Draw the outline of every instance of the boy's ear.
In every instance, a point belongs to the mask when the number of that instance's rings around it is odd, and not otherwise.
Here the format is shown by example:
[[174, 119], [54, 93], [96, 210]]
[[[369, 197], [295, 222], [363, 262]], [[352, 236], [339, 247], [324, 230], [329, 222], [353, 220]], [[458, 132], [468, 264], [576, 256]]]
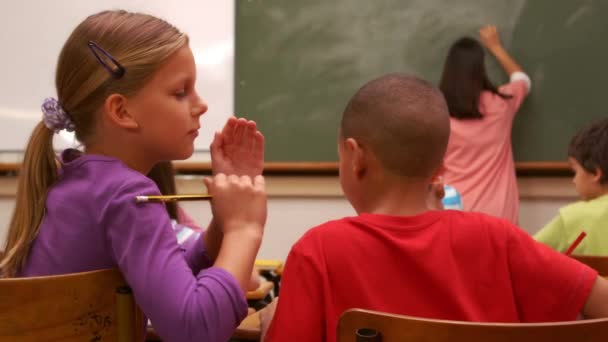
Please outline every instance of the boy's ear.
[[445, 172], [445, 165], [442, 163], [438, 169], [436, 170], [431, 179], [431, 183], [439, 183], [439, 182], [443, 183], [443, 176]]
[[111, 122], [120, 127], [128, 129], [135, 129], [139, 128], [139, 124], [127, 109], [127, 99], [125, 96], [118, 94], [112, 94], [105, 100], [104, 105], [104, 111], [107, 117]]
[[598, 183], [599, 185], [600, 183], [600, 182], [603, 177], [603, 173], [601, 169], [597, 167], [596, 167], [592, 177], [593, 181]]
[[349, 138], [345, 140], [345, 147], [351, 157], [351, 164], [352, 170], [355, 175], [360, 176], [364, 174], [368, 166], [367, 163], [367, 151], [358, 141], [353, 138]]

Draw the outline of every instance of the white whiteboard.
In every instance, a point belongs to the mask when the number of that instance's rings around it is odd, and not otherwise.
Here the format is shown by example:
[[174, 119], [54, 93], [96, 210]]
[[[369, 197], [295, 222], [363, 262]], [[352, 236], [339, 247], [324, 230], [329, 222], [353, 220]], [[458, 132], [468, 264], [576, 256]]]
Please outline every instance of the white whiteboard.
[[[207, 151], [214, 132], [222, 127], [227, 118], [234, 114], [234, 34], [235, 2], [226, 0], [108, 0], [100, 1], [78, 0], [55, 0], [51, 1], [29, 0], [4, 1], [0, 15], [0, 64], [2, 71], [0, 78], [0, 153], [18, 153], [24, 150], [32, 129], [41, 118], [40, 106], [44, 98], [51, 96], [56, 97], [54, 82], [55, 67], [61, 47], [73, 29], [89, 15], [108, 9], [123, 9], [151, 14], [167, 20], [190, 37], [190, 46], [194, 54], [197, 67], [197, 91], [208, 104], [209, 110], [201, 119], [201, 132], [195, 143], [196, 151]], [[62, 136], [55, 138], [55, 148], [60, 149], [75, 144], [72, 135], [62, 131]]]

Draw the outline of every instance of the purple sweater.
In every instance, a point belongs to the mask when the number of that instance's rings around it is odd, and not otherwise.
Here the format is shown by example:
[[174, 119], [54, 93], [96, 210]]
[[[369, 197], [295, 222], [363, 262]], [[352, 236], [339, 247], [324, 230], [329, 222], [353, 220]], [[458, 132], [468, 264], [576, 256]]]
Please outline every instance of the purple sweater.
[[203, 244], [204, 239], [194, 239], [180, 247], [177, 243], [169, 217], [163, 205], [159, 203], [137, 204], [134, 198], [138, 195], [156, 195], [160, 193], [154, 182], [114, 158], [97, 155], [80, 155], [76, 150], [67, 150], [61, 155], [64, 163], [59, 179], [51, 188], [46, 199], [46, 213], [42, 221], [39, 233], [32, 246], [26, 265], [19, 276], [38, 276], [79, 272], [108, 268], [119, 267], [133, 291], [136, 301], [151, 321], [158, 334], [166, 341], [227, 341], [247, 312], [247, 304], [244, 294], [233, 276], [224, 269], [213, 267]]

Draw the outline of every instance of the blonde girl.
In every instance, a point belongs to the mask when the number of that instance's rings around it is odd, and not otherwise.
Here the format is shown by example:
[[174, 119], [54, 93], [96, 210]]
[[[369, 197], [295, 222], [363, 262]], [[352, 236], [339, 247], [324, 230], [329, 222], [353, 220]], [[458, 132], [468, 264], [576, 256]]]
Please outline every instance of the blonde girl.
[[[209, 192], [213, 195], [212, 210], [214, 217], [205, 236], [181, 247], [176, 242], [169, 217], [162, 204], [137, 204], [134, 196], [160, 194], [157, 186], [146, 175], [155, 164], [162, 161], [188, 158], [193, 153], [194, 141], [198, 134], [200, 116], [206, 112], [207, 106], [194, 89], [196, 74], [195, 62], [188, 44], [188, 37], [170, 24], [153, 16], [123, 11], [105, 11], [86, 18], [72, 33], [61, 50], [56, 71], [57, 99], [46, 99], [43, 104], [43, 120], [35, 127], [25, 153], [19, 180], [16, 204], [0, 269], [4, 277], [52, 275], [118, 267], [134, 291], [136, 301], [150, 319], [159, 335], [166, 341], [226, 341], [248, 311], [244, 293], [261, 240], [266, 217], [266, 201], [262, 171], [264, 139], [253, 122], [232, 118], [215, 138], [211, 149], [214, 177], [204, 180]], [[85, 151], [65, 150], [57, 160], [52, 145], [53, 134], [63, 129], [74, 131]]]

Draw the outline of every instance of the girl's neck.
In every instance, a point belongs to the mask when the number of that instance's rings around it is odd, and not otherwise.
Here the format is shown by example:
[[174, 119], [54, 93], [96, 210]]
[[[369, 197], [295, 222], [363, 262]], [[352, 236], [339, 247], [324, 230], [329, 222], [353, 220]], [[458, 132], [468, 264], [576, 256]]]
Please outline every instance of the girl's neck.
[[91, 154], [102, 155], [112, 157], [120, 160], [130, 168], [143, 174], [147, 175], [154, 165], [155, 163], [151, 162], [145, 158], [144, 154], [138, 153], [134, 153], [131, 149], [121, 148], [115, 148], [108, 146], [93, 145], [85, 147], [85, 154]]

